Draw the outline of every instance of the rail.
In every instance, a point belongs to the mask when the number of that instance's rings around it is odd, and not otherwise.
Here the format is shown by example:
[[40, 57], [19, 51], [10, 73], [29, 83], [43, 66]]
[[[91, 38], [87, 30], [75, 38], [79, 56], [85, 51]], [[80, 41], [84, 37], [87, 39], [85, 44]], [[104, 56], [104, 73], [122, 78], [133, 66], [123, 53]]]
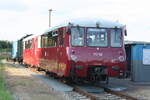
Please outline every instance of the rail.
[[71, 86], [75, 89], [73, 90], [81, 94], [82, 95], [83, 95], [90, 98], [92, 100], [97, 100], [97, 97], [92, 94], [85, 91], [81, 89], [76, 87], [77, 86]]
[[122, 94], [124, 93], [118, 91], [114, 91], [110, 89], [106, 88], [104, 88], [105, 91], [112, 94], [125, 98], [128, 100], [138, 100], [138, 99], [133, 97], [126, 94]]
[[[133, 97], [126, 94], [123, 94], [123, 93], [119, 91], [115, 91], [107, 88], [105, 87], [100, 87], [103, 88], [105, 92], [118, 96], [123, 98], [127, 100], [138, 100], [138, 99]], [[98, 98], [98, 97], [91, 93], [89, 93], [81, 89], [74, 86], [73, 85], [74, 90], [79, 93], [90, 98], [92, 100], [97, 100]]]

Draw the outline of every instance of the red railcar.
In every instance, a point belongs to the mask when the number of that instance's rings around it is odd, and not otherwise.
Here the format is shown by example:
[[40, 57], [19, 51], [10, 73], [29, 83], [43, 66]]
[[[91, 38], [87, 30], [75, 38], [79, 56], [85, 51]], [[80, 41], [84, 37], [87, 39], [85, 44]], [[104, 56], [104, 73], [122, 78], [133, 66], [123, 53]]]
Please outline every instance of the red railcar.
[[117, 77], [121, 75], [125, 72], [126, 68], [126, 56], [124, 46], [124, 41], [125, 27], [121, 24], [114, 22], [107, 21], [103, 20], [74, 20], [56, 27], [50, 28], [43, 34], [40, 35], [35, 37], [33, 36], [28, 38], [24, 40], [24, 50], [23, 55], [24, 53], [23, 59], [24, 63], [34, 66], [35, 66], [46, 71], [47, 72], [52, 73], [60, 77], [71, 78], [80, 78], [91, 80], [105, 80], [109, 77]]

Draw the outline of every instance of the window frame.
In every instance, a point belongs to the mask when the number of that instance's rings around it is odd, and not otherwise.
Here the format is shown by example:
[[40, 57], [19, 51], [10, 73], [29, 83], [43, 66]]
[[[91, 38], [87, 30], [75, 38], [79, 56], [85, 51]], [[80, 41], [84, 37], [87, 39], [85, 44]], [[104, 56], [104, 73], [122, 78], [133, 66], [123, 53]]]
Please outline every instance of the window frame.
[[121, 33], [121, 46], [112, 46], [112, 41], [111, 43], [112, 39], [112, 30], [115, 30], [115, 28], [111, 28], [110, 33], [110, 46], [113, 48], [122, 48], [123, 46], [123, 40], [124, 40], [123, 36], [123, 32], [121, 28], [117, 28], [117, 31], [119, 29]]
[[[109, 28], [101, 27], [100, 28], [94, 27], [87, 27], [86, 30], [86, 46], [89, 47], [100, 47], [105, 48], [109, 47], [109, 43], [110, 45], [109, 40], [110, 42], [109, 35]], [[96, 29], [105, 29], [107, 33], [107, 45], [105, 46], [89, 46], [87, 42], [88, 30], [89, 28]], [[105, 35], [106, 37], [106, 34]]]
[[84, 33], [83, 36], [83, 45], [73, 45], [72, 42], [73, 41], [72, 38], [72, 31], [70, 32], [71, 38], [70, 40], [72, 41], [70, 42], [72, 47], [84, 47], [85, 45], [85, 35], [86, 37], [85, 33], [86, 35], [85, 27], [77, 26], [72, 26], [71, 29], [74, 28], [78, 28], [76, 27], [82, 28]]
[[[58, 31], [56, 29], [55, 31], [51, 31], [42, 35], [41, 38], [41, 48], [46, 48], [57, 47], [58, 45]], [[43, 47], [43, 39], [44, 35], [47, 39], [47, 44], [45, 46], [45, 43]], [[52, 43], [49, 44], [49, 39], [50, 39], [56, 43], [55, 45], [51, 45]], [[54, 41], [54, 38], [56, 38], [56, 41]], [[51, 35], [50, 37], [48, 36]], [[55, 35], [55, 33], [56, 33], [56, 34]]]

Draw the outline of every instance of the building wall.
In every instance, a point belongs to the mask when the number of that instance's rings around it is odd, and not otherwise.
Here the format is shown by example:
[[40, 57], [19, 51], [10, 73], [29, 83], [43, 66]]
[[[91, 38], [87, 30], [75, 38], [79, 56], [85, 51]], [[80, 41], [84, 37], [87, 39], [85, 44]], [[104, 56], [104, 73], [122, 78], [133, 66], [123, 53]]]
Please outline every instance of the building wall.
[[147, 55], [150, 55], [150, 45], [140, 44], [133, 44], [135, 45], [131, 45], [131, 76], [133, 81], [142, 82], [146, 82], [150, 81], [150, 56]]

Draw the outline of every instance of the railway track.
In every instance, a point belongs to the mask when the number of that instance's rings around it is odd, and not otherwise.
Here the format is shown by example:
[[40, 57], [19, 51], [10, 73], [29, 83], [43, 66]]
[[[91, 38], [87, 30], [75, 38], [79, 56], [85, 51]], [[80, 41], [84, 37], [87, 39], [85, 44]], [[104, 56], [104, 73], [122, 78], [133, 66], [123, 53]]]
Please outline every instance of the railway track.
[[98, 87], [96, 88], [100, 88], [104, 89], [104, 92], [102, 93], [90, 93], [82, 89], [75, 86], [73, 86], [74, 90], [75, 91], [81, 94], [82, 95], [87, 97], [91, 99], [89, 100], [137, 100], [139, 99], [130, 96], [122, 93], [123, 92], [118, 91], [114, 91], [108, 88], [104, 87]]
[[[68, 85], [72, 87], [73, 87], [73, 91], [65, 92], [66, 99], [67, 97], [68, 99], [66, 100], [139, 100], [139, 99], [132, 97], [128, 95], [124, 94], [123, 93], [119, 91], [115, 91], [110, 89], [109, 88], [98, 85], [94, 85], [95, 87], [103, 89], [104, 91], [100, 93], [98, 92], [91, 93], [91, 92], [86, 91], [86, 89], [83, 89], [82, 87], [82, 89], [75, 85], [66, 84]], [[41, 73], [44, 74], [44, 72], [40, 72], [38, 71], [34, 68], [29, 67], [29, 70], [37, 73]], [[92, 85], [91, 87], [93, 87]]]
[[109, 93], [122, 97], [128, 100], [138, 100], [138, 99], [128, 95], [122, 93], [118, 91], [114, 91], [108, 88], [104, 87], [104, 90]]

